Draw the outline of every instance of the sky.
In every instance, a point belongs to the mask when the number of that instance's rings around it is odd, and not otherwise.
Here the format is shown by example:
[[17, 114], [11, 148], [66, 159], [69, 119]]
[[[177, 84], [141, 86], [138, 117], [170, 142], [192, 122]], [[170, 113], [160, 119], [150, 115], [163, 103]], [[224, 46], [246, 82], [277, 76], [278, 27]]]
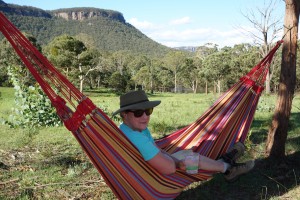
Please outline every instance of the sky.
[[250, 19], [262, 20], [258, 10], [265, 10], [268, 6], [270, 2], [275, 2], [272, 13], [273, 19], [278, 19], [283, 23], [285, 7], [284, 1], [280, 0], [148, 0], [144, 1], [140, 0], [47, 0], [3, 0], [5, 3], [30, 6], [36, 7], [45, 10], [53, 10], [62, 8], [85, 7], [92, 7], [117, 11], [122, 13], [126, 21], [137, 28], [143, 33], [153, 40], [168, 47], [193, 46], [201, 46], [210, 43], [216, 44], [221, 47], [244, 43], [253, 43], [253, 37], [249, 36], [249, 32], [259, 34], [250, 21], [245, 16], [253, 13], [255, 17]]

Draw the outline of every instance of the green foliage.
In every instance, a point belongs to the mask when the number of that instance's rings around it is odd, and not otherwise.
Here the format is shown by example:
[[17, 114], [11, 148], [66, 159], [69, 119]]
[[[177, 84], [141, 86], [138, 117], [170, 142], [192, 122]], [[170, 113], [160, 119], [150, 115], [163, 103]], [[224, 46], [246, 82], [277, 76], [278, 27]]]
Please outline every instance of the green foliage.
[[50, 101], [46, 95], [42, 91], [38, 86], [28, 86], [20, 84], [20, 81], [18, 77], [22, 75], [18, 70], [12, 67], [9, 67], [9, 74], [13, 83], [15, 90], [15, 102], [16, 106], [13, 110], [13, 113], [6, 122], [8, 124], [12, 127], [25, 127], [30, 128], [44, 126], [57, 126], [61, 125], [61, 122], [56, 114], [55, 110], [52, 106]]
[[82, 52], [86, 51], [86, 48], [84, 44], [80, 41], [69, 35], [62, 35], [60, 36], [55, 38], [44, 48], [44, 52], [46, 55], [55, 66], [61, 68], [67, 68], [76, 67], [79, 65], [79, 61], [78, 57]]
[[264, 112], [273, 112], [275, 108], [275, 105], [269, 102], [269, 100], [263, 97], [261, 97], [258, 104], [257, 109], [257, 111]]
[[156, 133], [158, 133], [158, 135], [163, 136], [165, 136], [169, 134], [171, 130], [170, 129], [169, 125], [164, 121], [160, 121], [162, 122], [157, 122], [151, 123], [152, 131]]
[[127, 84], [127, 81], [124, 76], [123, 76], [118, 72], [116, 72], [112, 74], [110, 78], [109, 85], [111, 87], [115, 89], [117, 91], [115, 92], [122, 93], [126, 91]]
[[101, 196], [100, 200], [109, 200], [107, 199], [111, 200], [109, 199], [113, 200], [111, 199], [116, 199], [115, 195], [111, 192], [113, 191], [104, 191], [101, 195]]
[[251, 138], [252, 134], [252, 130], [249, 130], [249, 133], [248, 133], [246, 138], [244, 144], [245, 145], [247, 150], [250, 150], [252, 145], [253, 145], [253, 143], [250, 138]]

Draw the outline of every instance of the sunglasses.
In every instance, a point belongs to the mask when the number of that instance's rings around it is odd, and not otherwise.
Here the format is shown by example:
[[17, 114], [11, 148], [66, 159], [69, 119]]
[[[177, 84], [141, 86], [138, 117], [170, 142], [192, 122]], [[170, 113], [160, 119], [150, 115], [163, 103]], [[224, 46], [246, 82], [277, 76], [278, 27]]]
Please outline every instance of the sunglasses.
[[153, 108], [148, 108], [150, 109], [140, 110], [127, 110], [127, 112], [132, 112], [136, 118], [142, 117], [141, 116], [145, 113], [148, 117], [149, 116], [152, 114], [153, 110]]

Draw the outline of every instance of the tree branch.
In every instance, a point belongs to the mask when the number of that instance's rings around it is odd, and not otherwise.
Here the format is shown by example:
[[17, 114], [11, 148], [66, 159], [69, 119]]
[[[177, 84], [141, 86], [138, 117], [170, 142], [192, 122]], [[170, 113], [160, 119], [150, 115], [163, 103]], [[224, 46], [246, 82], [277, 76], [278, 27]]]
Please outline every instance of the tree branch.
[[36, 186], [30, 187], [26, 187], [23, 189], [36, 189], [38, 188], [51, 186], [58, 185], [83, 185], [90, 184], [101, 183], [105, 183], [103, 179], [99, 180], [91, 180], [83, 182], [68, 182], [54, 183], [44, 184], [40, 185], [36, 183]]
[[19, 180], [19, 178], [15, 178], [17, 179], [8, 180], [10, 181], [0, 182], [0, 185], [5, 185], [10, 183], [15, 182]]

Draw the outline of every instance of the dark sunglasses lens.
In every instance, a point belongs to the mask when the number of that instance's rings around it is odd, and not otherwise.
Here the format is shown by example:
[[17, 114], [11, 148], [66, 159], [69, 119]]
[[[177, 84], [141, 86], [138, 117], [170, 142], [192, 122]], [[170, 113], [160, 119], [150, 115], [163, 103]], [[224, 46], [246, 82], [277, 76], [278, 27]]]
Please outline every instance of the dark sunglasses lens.
[[135, 117], [141, 117], [144, 113], [145, 112], [147, 116], [150, 116], [152, 114], [153, 110], [153, 108], [149, 108], [151, 109], [141, 110], [131, 111], [133, 112]]
[[133, 111], [135, 117], [141, 117], [143, 115], [144, 111], [145, 110], [135, 110], [137, 111]]
[[152, 114], [153, 110], [153, 108], [151, 108], [146, 110], [145, 111], [146, 115], [148, 116]]

